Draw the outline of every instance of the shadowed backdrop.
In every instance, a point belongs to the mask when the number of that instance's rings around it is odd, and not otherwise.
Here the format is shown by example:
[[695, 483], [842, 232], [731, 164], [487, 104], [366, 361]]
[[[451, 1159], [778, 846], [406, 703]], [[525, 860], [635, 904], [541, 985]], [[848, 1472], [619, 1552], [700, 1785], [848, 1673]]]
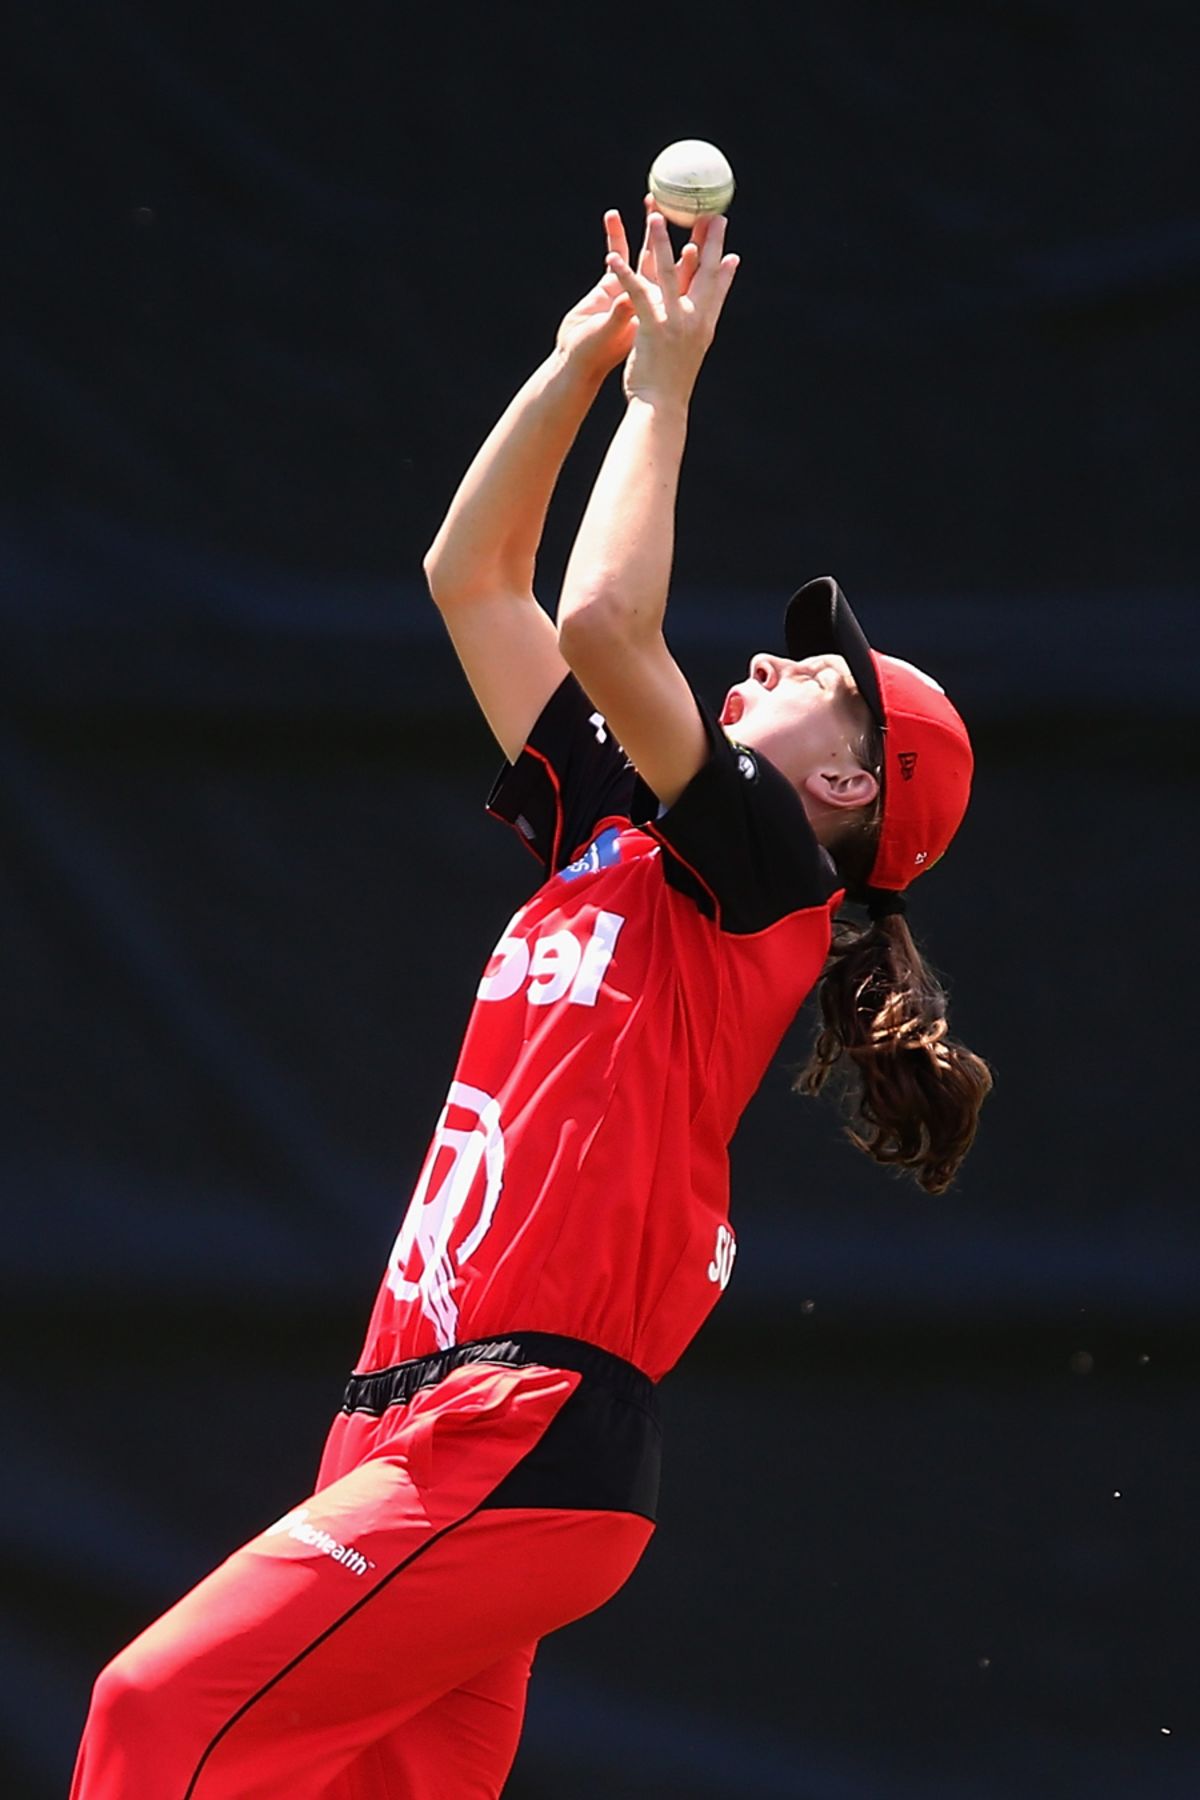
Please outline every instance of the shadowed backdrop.
[[[952, 986], [957, 1030], [998, 1069], [979, 1143], [955, 1192], [936, 1201], [887, 1178], [840, 1139], [836, 1113], [789, 1094], [811, 1023], [798, 1021], [734, 1148], [738, 1270], [716, 1316], [663, 1393], [668, 1436], [661, 1533], [613, 1606], [543, 1646], [511, 1799], [754, 1795], [792, 1800], [1183, 1800], [1200, 1778], [1188, 1631], [1196, 1608], [1197, 1221], [1189, 1103], [1195, 960], [1178, 932], [1196, 771], [1195, 307], [1200, 269], [1191, 73], [1200, 29], [1177, 5], [883, 3], [595, 16], [533, 6], [169, 9], [126, 3], [19, 8], [4, 62], [8, 474], [0, 516], [0, 903], [5, 1031], [0, 1123], [3, 1279], [0, 1773], [15, 1800], [61, 1795], [98, 1666], [235, 1544], [304, 1494], [438, 1108], [479, 973], [533, 866], [481, 809], [496, 760], [420, 582], [420, 557], [476, 444], [600, 266], [604, 206], [635, 216], [652, 154], [685, 134], [720, 142], [740, 178], [730, 235], [744, 260], [695, 402], [680, 510], [671, 643], [717, 701], [754, 649], [779, 647], [782, 602], [803, 578], [836, 572], [878, 643], [931, 669], [960, 703], [978, 743], [977, 798], [951, 858], [914, 896], [913, 924]], [[614, 383], [567, 465], [538, 572], [548, 604], [619, 401]]]

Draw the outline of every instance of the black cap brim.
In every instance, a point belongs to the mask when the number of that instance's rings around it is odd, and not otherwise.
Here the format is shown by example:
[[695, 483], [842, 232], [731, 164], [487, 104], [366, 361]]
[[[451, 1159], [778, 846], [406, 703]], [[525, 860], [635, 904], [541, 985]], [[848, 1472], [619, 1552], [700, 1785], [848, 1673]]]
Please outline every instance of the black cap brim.
[[878, 677], [869, 643], [836, 580], [828, 575], [808, 581], [792, 597], [785, 612], [785, 638], [788, 655], [796, 660], [827, 653], [839, 654], [844, 658], [863, 699], [880, 729], [885, 729], [887, 724]]

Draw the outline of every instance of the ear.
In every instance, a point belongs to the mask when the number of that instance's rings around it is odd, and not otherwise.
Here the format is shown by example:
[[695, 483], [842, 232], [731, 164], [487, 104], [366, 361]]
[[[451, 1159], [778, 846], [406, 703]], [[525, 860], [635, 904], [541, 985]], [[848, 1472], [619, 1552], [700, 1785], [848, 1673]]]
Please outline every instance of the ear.
[[869, 805], [879, 793], [878, 779], [872, 772], [857, 766], [846, 773], [830, 770], [814, 772], [805, 777], [801, 785], [805, 793], [820, 807], [838, 810], [851, 810]]

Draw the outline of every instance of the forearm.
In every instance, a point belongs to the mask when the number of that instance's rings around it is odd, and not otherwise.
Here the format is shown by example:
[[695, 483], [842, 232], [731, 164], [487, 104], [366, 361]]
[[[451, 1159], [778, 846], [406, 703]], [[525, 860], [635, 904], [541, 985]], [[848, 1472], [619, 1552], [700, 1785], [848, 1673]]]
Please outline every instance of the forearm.
[[672, 807], [710, 755], [707, 731], [689, 684], [671, 654], [662, 632], [674, 550], [675, 508], [692, 392], [737, 263], [723, 256], [725, 219], [716, 217], [675, 265], [663, 216], [650, 211], [642, 263], [635, 272], [619, 250], [610, 250], [606, 263], [635, 309], [636, 329], [623, 373], [628, 406], [594, 487], [569, 562], [558, 614], [558, 650], [642, 777], [663, 804]]
[[675, 506], [687, 427], [687, 404], [679, 399], [650, 399], [631, 397], [596, 481], [569, 560], [558, 611], [560, 638], [570, 659], [570, 635], [594, 629], [634, 640], [661, 630], [666, 607], [674, 545]]
[[478, 451], [461, 483], [424, 563], [432, 594], [440, 606], [498, 591], [532, 593], [534, 563], [549, 503], [563, 463], [603, 380], [602, 374], [578, 367], [555, 350], [524, 384]]

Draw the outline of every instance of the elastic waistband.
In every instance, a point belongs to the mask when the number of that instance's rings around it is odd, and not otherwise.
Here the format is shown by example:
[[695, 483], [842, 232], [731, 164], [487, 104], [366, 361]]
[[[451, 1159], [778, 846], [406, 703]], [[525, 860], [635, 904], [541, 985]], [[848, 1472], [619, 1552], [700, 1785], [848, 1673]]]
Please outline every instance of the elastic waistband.
[[348, 1413], [365, 1412], [379, 1417], [392, 1406], [407, 1402], [417, 1391], [436, 1385], [458, 1367], [475, 1364], [516, 1367], [534, 1364], [578, 1372], [586, 1381], [600, 1383], [627, 1400], [657, 1415], [655, 1387], [649, 1377], [623, 1358], [584, 1341], [552, 1333], [531, 1331], [513, 1333], [501, 1338], [472, 1340], [380, 1370], [351, 1376], [346, 1387], [341, 1410]]

